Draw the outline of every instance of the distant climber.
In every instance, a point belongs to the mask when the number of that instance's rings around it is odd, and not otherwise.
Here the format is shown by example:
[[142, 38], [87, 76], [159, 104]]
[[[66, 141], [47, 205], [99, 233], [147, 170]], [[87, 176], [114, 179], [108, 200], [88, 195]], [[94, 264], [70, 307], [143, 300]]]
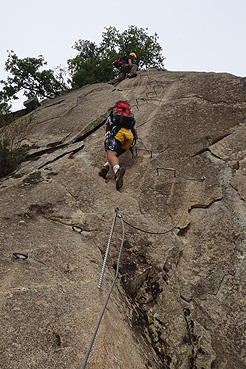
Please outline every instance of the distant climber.
[[122, 56], [114, 62], [114, 66], [119, 69], [119, 73], [118, 77], [117, 77], [109, 82], [109, 83], [113, 85], [120, 82], [128, 76], [128, 78], [133, 78], [137, 76], [137, 72], [136, 74], [138, 68], [136, 64], [135, 65], [136, 55], [133, 51], [127, 56]]
[[122, 187], [123, 183], [123, 177], [125, 173], [125, 168], [120, 167], [118, 157], [126, 151], [131, 148], [133, 142], [137, 140], [138, 136], [137, 131], [135, 125], [135, 119], [132, 114], [130, 110], [130, 104], [124, 101], [118, 101], [115, 105], [106, 121], [106, 131], [105, 150], [107, 154], [107, 161], [104, 165], [99, 172], [99, 175], [105, 179], [110, 167], [112, 167], [115, 175], [116, 189], [118, 190]]

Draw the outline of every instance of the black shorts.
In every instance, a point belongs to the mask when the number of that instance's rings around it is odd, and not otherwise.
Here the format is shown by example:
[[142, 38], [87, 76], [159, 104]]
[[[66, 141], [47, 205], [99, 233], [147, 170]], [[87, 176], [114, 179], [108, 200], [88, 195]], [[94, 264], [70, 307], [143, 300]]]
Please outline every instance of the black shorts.
[[114, 151], [117, 153], [117, 157], [123, 154], [126, 150], [122, 149], [122, 143], [118, 140], [113, 137], [110, 137], [105, 140], [105, 151], [109, 150]]

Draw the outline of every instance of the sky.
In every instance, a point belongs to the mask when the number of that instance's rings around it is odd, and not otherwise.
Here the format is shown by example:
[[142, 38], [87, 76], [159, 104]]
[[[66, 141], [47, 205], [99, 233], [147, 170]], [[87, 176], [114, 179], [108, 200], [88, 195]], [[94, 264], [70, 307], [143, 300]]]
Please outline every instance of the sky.
[[[162, 48], [162, 53], [165, 58], [165, 68], [170, 71], [225, 72], [241, 77], [246, 76], [246, 50], [245, 46], [246, 30], [246, 0], [132, 0], [128, 2], [118, 2], [114, 0], [22, 0], [0, 0], [1, 17], [0, 30], [0, 79], [6, 80], [7, 75], [4, 68], [8, 54], [7, 50], [13, 50], [19, 58], [43, 56], [47, 63], [47, 68], [54, 69], [59, 65], [67, 67], [67, 60], [76, 56], [77, 52], [72, 47], [78, 39], [94, 42], [99, 45], [102, 40], [102, 33], [111, 26], [122, 32], [132, 25], [146, 29], [149, 36], [155, 33], [159, 36], [158, 42]], [[23, 108], [23, 101], [27, 98], [21, 98], [13, 103], [13, 111]]]

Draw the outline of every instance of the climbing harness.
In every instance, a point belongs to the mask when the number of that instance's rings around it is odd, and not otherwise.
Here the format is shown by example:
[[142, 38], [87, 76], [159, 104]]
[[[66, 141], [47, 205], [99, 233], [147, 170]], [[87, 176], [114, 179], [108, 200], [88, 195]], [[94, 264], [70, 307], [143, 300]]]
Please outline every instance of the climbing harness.
[[[99, 319], [97, 324], [92, 338], [85, 357], [82, 367], [82, 369], [85, 369], [95, 338], [98, 330], [109, 300], [111, 294], [114, 286], [118, 277], [120, 261], [121, 256], [125, 237], [125, 229], [123, 220], [118, 208], [117, 209], [116, 207], [115, 212], [116, 213], [114, 217], [110, 235], [108, 245], [108, 250], [109, 248], [110, 242], [112, 237], [115, 221], [117, 217], [121, 220], [122, 228], [122, 239], [120, 248], [118, 258], [115, 276], [107, 297], [103, 308]], [[102, 272], [101, 275], [100, 280], [102, 280], [103, 274]], [[103, 264], [106, 264], [105, 257], [104, 259], [105, 263]], [[105, 269], [105, 266], [103, 266], [103, 269]]]

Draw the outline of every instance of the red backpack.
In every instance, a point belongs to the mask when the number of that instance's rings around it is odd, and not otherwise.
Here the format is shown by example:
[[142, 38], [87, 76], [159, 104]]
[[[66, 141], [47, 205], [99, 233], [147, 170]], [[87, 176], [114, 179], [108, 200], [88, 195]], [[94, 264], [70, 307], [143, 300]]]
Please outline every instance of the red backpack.
[[115, 125], [123, 127], [127, 129], [132, 129], [135, 123], [135, 120], [130, 110], [131, 108], [130, 104], [124, 101], [118, 101], [115, 105], [112, 111], [112, 118], [113, 122]]

